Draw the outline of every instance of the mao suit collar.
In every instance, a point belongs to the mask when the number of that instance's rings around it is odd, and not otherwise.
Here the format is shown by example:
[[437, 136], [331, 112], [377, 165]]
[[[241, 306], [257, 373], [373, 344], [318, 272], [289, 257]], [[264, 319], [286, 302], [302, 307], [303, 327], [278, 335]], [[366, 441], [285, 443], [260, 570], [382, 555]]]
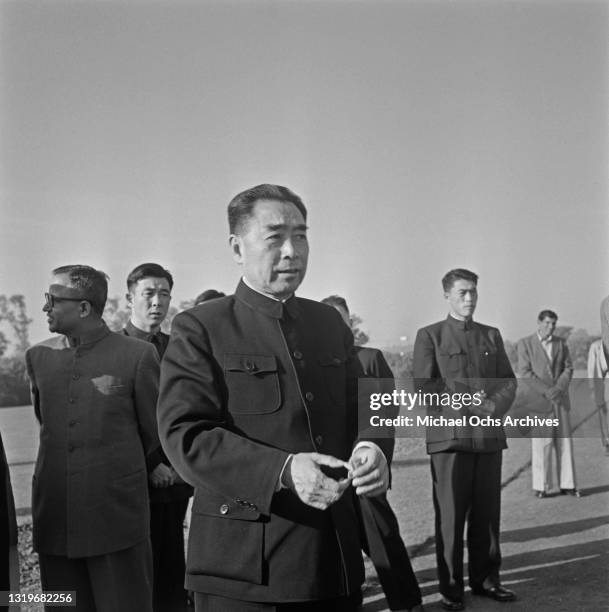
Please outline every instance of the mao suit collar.
[[285, 311], [291, 318], [298, 318], [299, 314], [299, 308], [297, 298], [293, 295], [284, 302], [266, 296], [251, 288], [241, 279], [234, 294], [236, 298], [251, 308], [267, 316], [277, 319], [282, 319]]
[[452, 328], [463, 331], [467, 331], [472, 329], [474, 324], [473, 319], [463, 320], [456, 319], [455, 317], [448, 313], [447, 317], [447, 321]]

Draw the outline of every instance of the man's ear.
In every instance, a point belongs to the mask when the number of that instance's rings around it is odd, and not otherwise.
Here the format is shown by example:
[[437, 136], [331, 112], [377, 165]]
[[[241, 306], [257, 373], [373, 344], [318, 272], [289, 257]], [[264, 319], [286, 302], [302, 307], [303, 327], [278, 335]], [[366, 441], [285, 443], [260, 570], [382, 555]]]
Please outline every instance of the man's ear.
[[86, 301], [81, 301], [79, 306], [80, 308], [80, 318], [86, 318], [92, 314], [93, 310], [90, 302]]
[[125, 297], [128, 307], [131, 308], [133, 307], [133, 297], [131, 293], [129, 292], [125, 294]]
[[233, 257], [237, 263], [241, 264], [243, 262], [242, 247], [242, 241], [241, 237], [235, 234], [231, 234], [229, 237], [229, 245], [232, 252]]

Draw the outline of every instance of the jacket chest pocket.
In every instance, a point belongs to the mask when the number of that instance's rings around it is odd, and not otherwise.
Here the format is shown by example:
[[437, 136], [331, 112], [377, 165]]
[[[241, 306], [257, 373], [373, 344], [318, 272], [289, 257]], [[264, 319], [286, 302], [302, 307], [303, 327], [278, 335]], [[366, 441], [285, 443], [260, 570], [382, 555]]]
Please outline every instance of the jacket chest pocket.
[[456, 376], [467, 376], [468, 357], [464, 350], [459, 347], [449, 347], [447, 348], [440, 348], [438, 352], [438, 357], [441, 374], [447, 373], [445, 374]]
[[281, 394], [276, 356], [262, 355], [225, 354], [224, 367], [226, 383], [228, 390], [228, 409], [231, 414], [267, 414], [277, 411], [281, 405]]
[[324, 353], [317, 359], [322, 371], [325, 386], [334, 402], [338, 405], [345, 405], [346, 401], [346, 356], [334, 353]]

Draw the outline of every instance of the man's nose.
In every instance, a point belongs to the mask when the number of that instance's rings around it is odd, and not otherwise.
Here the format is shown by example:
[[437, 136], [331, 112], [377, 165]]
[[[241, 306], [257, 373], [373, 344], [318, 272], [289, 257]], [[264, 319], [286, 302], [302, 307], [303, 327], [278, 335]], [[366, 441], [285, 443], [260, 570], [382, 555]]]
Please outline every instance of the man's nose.
[[42, 308], [42, 311], [44, 312], [48, 312], [52, 309], [51, 308], [48, 303], [45, 303]]
[[296, 254], [296, 250], [293, 242], [290, 238], [284, 241], [282, 248], [282, 257], [293, 258]]

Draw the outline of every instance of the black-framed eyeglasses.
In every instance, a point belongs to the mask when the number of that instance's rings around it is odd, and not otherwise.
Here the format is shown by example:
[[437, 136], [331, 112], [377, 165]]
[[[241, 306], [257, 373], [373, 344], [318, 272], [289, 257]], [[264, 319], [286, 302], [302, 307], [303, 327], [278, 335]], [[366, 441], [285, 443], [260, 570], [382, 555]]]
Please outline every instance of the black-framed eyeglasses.
[[84, 301], [89, 301], [82, 297], [59, 297], [49, 293], [44, 293], [45, 301], [45, 305], [49, 308], [53, 308], [56, 303], [67, 301], [73, 301], [77, 302]]

